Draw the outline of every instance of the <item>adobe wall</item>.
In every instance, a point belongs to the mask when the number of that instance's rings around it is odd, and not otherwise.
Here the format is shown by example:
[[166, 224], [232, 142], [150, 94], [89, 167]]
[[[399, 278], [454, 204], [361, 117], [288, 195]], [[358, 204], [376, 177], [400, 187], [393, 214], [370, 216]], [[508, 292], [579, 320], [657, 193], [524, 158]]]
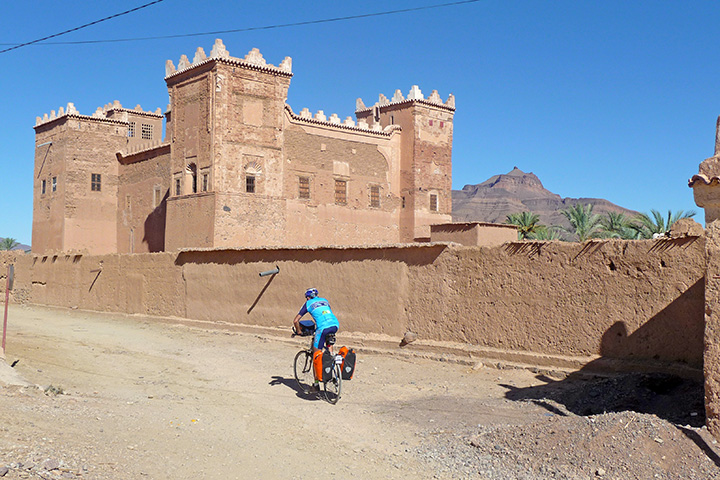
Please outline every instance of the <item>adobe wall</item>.
[[704, 365], [706, 414], [708, 430], [716, 437], [720, 437], [720, 308], [717, 307], [720, 303], [720, 222], [713, 221], [706, 226], [707, 246], [707, 257], [708, 261], [707, 270], [706, 302], [705, 319], [706, 323], [705, 334], [705, 361]]
[[[24, 256], [18, 260], [16, 288], [27, 291], [27, 302], [94, 310], [124, 312], [287, 328], [300, 306], [304, 289], [312, 285], [329, 297], [345, 331], [387, 335], [398, 340], [408, 329], [418, 333], [421, 342], [453, 342], [500, 351], [579, 358], [591, 362], [604, 358], [660, 363], [675, 362], [698, 370], [703, 364], [705, 249], [704, 236], [650, 241], [600, 241], [581, 244], [554, 242], [513, 242], [500, 247], [462, 247], [440, 244], [355, 248], [316, 248], [186, 251], [171, 253], [93, 256]], [[280, 275], [259, 278], [258, 272], [280, 267]]]
[[[284, 196], [287, 200], [287, 226], [284, 243], [292, 245], [321, 244], [350, 245], [382, 243], [395, 243], [399, 242], [398, 214], [402, 201], [389, 182], [399, 168], [399, 138], [395, 135], [379, 137], [371, 133], [345, 132], [339, 129], [320, 125], [301, 125], [290, 123], [288, 118], [285, 130], [285, 162], [286, 166]], [[347, 181], [346, 205], [335, 205], [335, 179]], [[299, 176], [308, 177], [310, 182], [310, 199], [299, 199]], [[379, 187], [379, 207], [371, 206], [371, 186]]]
[[434, 269], [421, 269], [409, 279], [412, 297], [408, 303], [409, 327], [423, 338], [440, 332], [448, 340], [509, 350], [518, 350], [569, 356], [587, 356], [598, 355], [615, 358], [679, 361], [696, 368], [701, 368], [703, 359], [705, 247], [703, 236], [653, 241], [598, 241], [582, 244], [554, 242], [517, 242], [494, 248], [464, 247], [449, 249]]
[[[167, 209], [166, 201], [170, 193], [170, 180], [172, 176], [170, 166], [170, 146], [167, 145], [142, 152], [120, 159], [119, 174], [117, 225], [118, 239], [118, 253], [137, 253], [160, 252], [165, 250], [165, 233]], [[156, 189], [159, 190], [159, 198], [155, 198]]]
[[213, 246], [213, 240], [215, 233], [215, 224], [216, 194], [212, 192], [204, 192], [191, 195], [177, 196], [170, 196], [166, 201], [165, 251], [171, 252], [184, 248], [208, 248]]
[[516, 225], [497, 224], [477, 222], [458, 222], [433, 225], [430, 226], [431, 234], [431, 241], [436, 242], [455, 242], [467, 246], [490, 246], [501, 245], [507, 242], [513, 242], [518, 240], [518, 233]]

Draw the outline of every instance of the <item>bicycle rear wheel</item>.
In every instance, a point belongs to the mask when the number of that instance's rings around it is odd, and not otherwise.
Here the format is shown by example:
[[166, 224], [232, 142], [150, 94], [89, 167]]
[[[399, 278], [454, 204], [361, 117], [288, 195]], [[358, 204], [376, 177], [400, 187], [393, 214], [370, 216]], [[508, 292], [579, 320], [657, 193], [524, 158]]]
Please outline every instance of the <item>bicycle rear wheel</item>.
[[312, 356], [310, 352], [306, 350], [301, 350], [296, 355], [294, 361], [294, 375], [299, 388], [304, 394], [308, 394], [314, 382], [314, 378]]
[[332, 378], [328, 381], [323, 383], [325, 397], [328, 402], [332, 404], [336, 404], [339, 400], [341, 395], [342, 383], [341, 368], [339, 364], [334, 364], [332, 371]]

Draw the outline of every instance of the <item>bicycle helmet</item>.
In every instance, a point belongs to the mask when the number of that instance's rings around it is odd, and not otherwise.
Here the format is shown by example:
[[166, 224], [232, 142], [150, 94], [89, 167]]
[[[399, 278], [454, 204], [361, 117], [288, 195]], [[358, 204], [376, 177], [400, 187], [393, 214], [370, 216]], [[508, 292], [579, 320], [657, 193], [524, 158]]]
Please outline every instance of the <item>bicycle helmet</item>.
[[317, 289], [313, 287], [314, 288], [308, 288], [305, 293], [305, 297], [308, 298], [314, 298], [318, 296], [318, 291]]

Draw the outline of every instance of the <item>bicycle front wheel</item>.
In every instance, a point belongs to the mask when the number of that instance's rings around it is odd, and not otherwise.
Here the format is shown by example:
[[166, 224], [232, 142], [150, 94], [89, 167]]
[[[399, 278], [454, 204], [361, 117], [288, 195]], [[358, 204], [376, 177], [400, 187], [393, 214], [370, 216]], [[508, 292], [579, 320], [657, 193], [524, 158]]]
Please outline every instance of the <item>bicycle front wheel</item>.
[[339, 400], [341, 395], [342, 383], [341, 368], [339, 364], [334, 364], [332, 372], [332, 378], [328, 381], [323, 383], [324, 390], [325, 396], [327, 401], [332, 404], [336, 404]]
[[311, 353], [306, 350], [301, 350], [296, 355], [294, 361], [294, 375], [299, 388], [304, 394], [308, 394], [314, 382], [314, 378], [312, 357]]

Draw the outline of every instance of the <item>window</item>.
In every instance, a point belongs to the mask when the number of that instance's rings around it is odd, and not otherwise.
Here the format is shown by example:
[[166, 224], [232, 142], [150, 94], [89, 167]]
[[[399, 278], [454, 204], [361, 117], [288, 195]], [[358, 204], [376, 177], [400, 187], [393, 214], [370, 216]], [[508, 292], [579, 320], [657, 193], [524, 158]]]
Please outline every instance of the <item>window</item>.
[[251, 175], [246, 175], [246, 192], [249, 193], [255, 193], [255, 176]]
[[177, 196], [181, 195], [181, 183], [180, 178], [176, 178], [175, 181], [175, 195]]
[[202, 190], [203, 192], [207, 192], [209, 188], [209, 174], [207, 173], [203, 173], [202, 176]]
[[41, 194], [43, 194], [43, 196], [46, 192], [46, 180], [42, 180], [41, 187]]
[[375, 208], [379, 208], [380, 206], [380, 187], [378, 186], [371, 186], [370, 189], [370, 206]]
[[131, 209], [131, 197], [128, 193], [128, 195], [126, 195], [126, 210], [130, 211]]
[[438, 198], [437, 194], [430, 194], [430, 211], [438, 212]]
[[161, 201], [162, 201], [161, 192], [161, 187], [157, 186], [155, 188], [154, 186], [153, 197], [153, 208], [155, 208], [160, 205]]
[[406, 203], [405, 196], [402, 196], [402, 208], [406, 208]]
[[300, 199], [310, 199], [310, 181], [309, 177], [299, 177], [299, 188], [298, 195]]
[[141, 138], [144, 139], [152, 139], [153, 137], [153, 126], [150, 124], [141, 124]]
[[345, 205], [347, 202], [347, 182], [344, 180], [339, 180], [335, 179], [335, 203], [339, 205]]
[[101, 191], [101, 174], [93, 174], [95, 173], [91, 174], [91, 191]]
[[197, 165], [194, 163], [190, 163], [186, 165], [185, 176], [185, 185], [190, 187], [190, 192], [185, 192], [186, 194], [191, 193], [197, 193]]
[[52, 177], [51, 186], [52, 192], [55, 192], [57, 189], [57, 177]]
[[134, 122], [130, 122], [129, 124], [127, 136], [130, 137], [135, 137], [136, 135], [135, 130], [136, 132], [136, 123]]

